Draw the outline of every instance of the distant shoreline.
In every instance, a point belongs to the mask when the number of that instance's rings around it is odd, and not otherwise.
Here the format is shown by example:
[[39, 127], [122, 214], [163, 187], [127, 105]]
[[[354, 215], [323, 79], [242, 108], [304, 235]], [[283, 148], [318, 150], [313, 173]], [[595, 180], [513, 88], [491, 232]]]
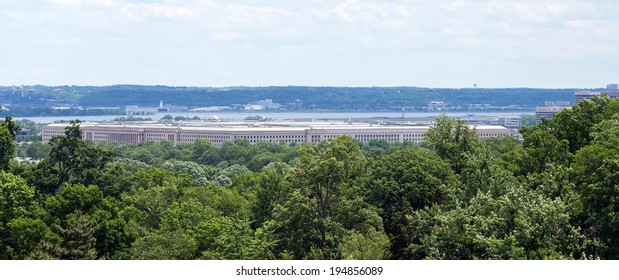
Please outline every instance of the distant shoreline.
[[[167, 115], [189, 117], [197, 116], [203, 119], [210, 119], [216, 116], [221, 120], [242, 120], [249, 116], [254, 116], [258, 115], [264, 118], [280, 120], [302, 118], [309, 118], [319, 120], [341, 120], [352, 119], [356, 120], [365, 119], [402, 119], [402, 111], [355, 112], [333, 111], [329, 112], [323, 111], [284, 112], [264, 111], [212, 111], [208, 112], [180, 112], [176, 113], [172, 112], [158, 113], [151, 115], [139, 115], [139, 117], [150, 118], [154, 121], [160, 120], [163, 116]], [[533, 115], [534, 111], [448, 111], [422, 112], [404, 111], [404, 119], [409, 120], [433, 118], [439, 115], [445, 114], [449, 116], [464, 116], [468, 115], [483, 116], [501, 116], [504, 114], [528, 114]], [[39, 123], [50, 123], [63, 120], [73, 120], [78, 119], [84, 121], [110, 121], [116, 118], [128, 116], [126, 115], [74, 116], [21, 117], [14, 117], [15, 120], [27, 119]]]

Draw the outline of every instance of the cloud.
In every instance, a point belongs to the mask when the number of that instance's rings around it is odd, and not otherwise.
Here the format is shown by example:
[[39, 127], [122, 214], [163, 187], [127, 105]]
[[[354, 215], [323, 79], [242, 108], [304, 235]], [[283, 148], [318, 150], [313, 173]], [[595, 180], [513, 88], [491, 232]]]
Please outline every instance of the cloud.
[[144, 3], [142, 4], [127, 4], [122, 6], [119, 10], [119, 17], [122, 21], [137, 22], [148, 20], [164, 19], [181, 20], [191, 20], [197, 18], [200, 13], [194, 9], [187, 7], [167, 5], [168, 4], [150, 3]]
[[[325, 73], [321, 67], [337, 68], [339, 72], [362, 73], [364, 68], [382, 69], [399, 67], [400, 72], [392, 71], [392, 77], [405, 78], [408, 71], [421, 75], [436, 64], [452, 67], [471, 64], [509, 67], [518, 63], [547, 61], [552, 66], [557, 60], [576, 61], [619, 60], [619, 18], [619, 2], [607, 0], [390, 0], [316, 0], [294, 1], [254, 0], [8, 0], [0, 2], [0, 25], [4, 38], [13, 43], [0, 45], [0, 52], [16, 54], [4, 61], [5, 74], [10, 73], [5, 65], [29, 60], [29, 65], [40, 63], [44, 69], [56, 69], [59, 77], [63, 68], [57, 65], [45, 67], [45, 63], [75, 60], [71, 65], [81, 65], [77, 60], [99, 57], [100, 68], [109, 70], [128, 61], [133, 63], [130, 74], [138, 73], [139, 63], [153, 68], [185, 69], [184, 64], [208, 67], [236, 65], [236, 69], [227, 69], [229, 77], [247, 77], [290, 76], [299, 73], [295, 80], [319, 74], [303, 73], [307, 69]], [[277, 71], [260, 70], [264, 64], [279, 65]], [[249, 73], [241, 69], [263, 71], [261, 75]], [[41, 54], [34, 56], [23, 50], [32, 50]], [[93, 66], [91, 76], [97, 77], [97, 70]], [[50, 74], [22, 71], [34, 75]], [[153, 69], [152, 73], [170, 72]], [[324, 74], [321, 78], [338, 79]], [[55, 60], [44, 57], [62, 57]], [[219, 69], [209, 70], [216, 74]]]

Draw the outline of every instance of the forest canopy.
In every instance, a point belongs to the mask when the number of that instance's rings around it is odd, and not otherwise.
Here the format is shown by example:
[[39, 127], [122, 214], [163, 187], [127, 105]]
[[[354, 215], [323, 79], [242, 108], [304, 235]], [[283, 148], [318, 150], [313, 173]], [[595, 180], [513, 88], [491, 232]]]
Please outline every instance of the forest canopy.
[[523, 142], [506, 136], [481, 141], [470, 128], [458, 120], [441, 116], [429, 131], [425, 142], [419, 145], [410, 142], [391, 144], [377, 139], [363, 144], [345, 135], [314, 145], [287, 144], [282, 142], [262, 142], [252, 145], [244, 139], [215, 148], [209, 141], [201, 139], [192, 144], [157, 143], [151, 142], [133, 145], [113, 143], [97, 144], [83, 140], [78, 121], [70, 123], [63, 134], [36, 150], [41, 159], [38, 163], [14, 162], [14, 123], [8, 118], [0, 127], [1, 162], [0, 181], [0, 259], [619, 259], [619, 100], [604, 95], [581, 101], [571, 108], [557, 113], [553, 119], [522, 129]]

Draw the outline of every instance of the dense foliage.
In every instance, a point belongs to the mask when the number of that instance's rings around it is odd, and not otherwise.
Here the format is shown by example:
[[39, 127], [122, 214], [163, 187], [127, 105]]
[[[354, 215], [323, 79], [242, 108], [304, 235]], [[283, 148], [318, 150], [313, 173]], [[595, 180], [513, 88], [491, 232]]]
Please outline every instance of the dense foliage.
[[243, 139], [216, 149], [209, 141], [199, 140], [189, 145], [151, 142], [137, 145], [97, 144], [83, 141], [78, 122], [70, 123], [64, 135], [52, 138], [37, 164], [11, 162], [12, 122], [8, 118], [0, 128], [3, 155], [0, 176], [0, 258], [9, 259], [619, 259], [619, 100], [603, 96], [585, 100], [538, 125], [522, 129], [523, 143], [507, 136], [481, 141], [472, 130], [457, 120], [440, 117], [421, 147], [413, 143], [389, 144], [385, 141], [358, 143], [346, 135], [313, 146], [268, 142], [252, 145]]

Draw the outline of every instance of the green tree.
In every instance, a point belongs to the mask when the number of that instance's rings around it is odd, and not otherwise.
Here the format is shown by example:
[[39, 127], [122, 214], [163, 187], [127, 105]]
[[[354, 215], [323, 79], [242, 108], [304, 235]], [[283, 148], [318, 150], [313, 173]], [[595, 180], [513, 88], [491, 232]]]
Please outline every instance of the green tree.
[[380, 260], [389, 258], [390, 240], [385, 232], [375, 230], [374, 228], [370, 228], [368, 233], [364, 234], [354, 231], [352, 231], [346, 235], [344, 237], [339, 247], [342, 252], [343, 258], [355, 260]]
[[99, 205], [104, 197], [101, 191], [98, 187], [92, 185], [88, 186], [84, 186], [80, 184], [66, 184], [59, 188], [56, 195], [48, 197], [45, 202], [45, 207], [53, 216], [60, 217], [79, 211], [82, 213], [87, 213]]
[[103, 168], [107, 162], [111, 161], [112, 157], [110, 152], [101, 149], [97, 147], [87, 145], [82, 138], [82, 132], [79, 127], [80, 121], [76, 120], [70, 123], [65, 130], [65, 135], [52, 137], [49, 143], [51, 147], [48, 160], [49, 159], [50, 164], [56, 169], [59, 180], [58, 185], [72, 179], [80, 181], [87, 170], [99, 170]]
[[95, 232], [96, 226], [94, 222], [88, 215], [81, 214], [79, 210], [74, 214], [69, 214], [68, 217], [66, 227], [58, 227], [58, 231], [64, 240], [64, 248], [67, 250], [65, 255], [61, 259], [80, 260], [96, 259], [97, 257]]
[[[265, 231], [274, 233], [278, 241], [278, 254], [289, 252], [296, 258], [318, 258], [323, 259], [342, 258], [341, 252], [339, 248], [342, 239], [349, 231], [356, 230], [366, 236], [370, 233], [370, 228], [382, 232], [381, 219], [371, 207], [361, 199], [355, 198], [353, 194], [352, 182], [363, 174], [365, 160], [358, 146], [350, 136], [342, 136], [329, 140], [321, 146], [303, 146], [300, 151], [301, 155], [292, 169], [288, 172], [293, 188], [286, 201], [274, 207], [272, 220], [264, 224]], [[362, 212], [367, 206], [368, 210]]]
[[163, 164], [163, 168], [172, 171], [185, 173], [191, 176], [195, 180], [196, 184], [201, 186], [205, 186], [209, 184], [209, 182], [214, 176], [217, 172], [217, 169], [209, 166], [202, 166], [194, 162], [182, 161], [169, 161]]
[[409, 232], [409, 221], [405, 218], [414, 211], [436, 203], [445, 202], [451, 193], [453, 193], [458, 183], [455, 176], [448, 163], [431, 151], [415, 148], [400, 150], [384, 157], [370, 166], [368, 178], [362, 191], [368, 202], [379, 208], [384, 225], [385, 230], [389, 236], [391, 243], [391, 254], [394, 259], [406, 259], [410, 257], [406, 249], [412, 241]]
[[566, 139], [560, 140], [554, 137], [550, 129], [544, 122], [535, 126], [522, 128], [521, 132], [524, 138], [522, 160], [518, 165], [522, 168], [521, 175], [532, 173], [540, 173], [545, 169], [547, 164], [555, 163], [558, 164], [568, 164], [572, 157], [569, 151], [569, 143]]
[[522, 126], [530, 126], [535, 125], [535, 117], [534, 115], [524, 114], [522, 115], [521, 116], [521, 122]]
[[208, 140], [204, 139], [196, 139], [196, 140], [193, 146], [193, 151], [191, 157], [193, 161], [201, 164], [214, 165], [218, 164], [222, 160], [218, 149], [214, 147], [212, 143]]
[[204, 244], [205, 249], [202, 253], [201, 259], [259, 259], [266, 260], [276, 258], [271, 251], [276, 241], [271, 240], [259, 230], [255, 232], [251, 229], [247, 221], [234, 218], [224, 217], [219, 217], [201, 223], [198, 227], [198, 238], [201, 244]]
[[15, 155], [16, 150], [15, 145], [10, 133], [6, 127], [0, 125], [0, 170], [8, 170], [10, 161]]
[[20, 126], [15, 122], [13, 121], [11, 116], [7, 116], [6, 115], [5, 120], [2, 124], [2, 126], [6, 128], [9, 132], [11, 136], [11, 137], [14, 141], [16, 137], [18, 132], [21, 130]]
[[591, 142], [591, 129], [598, 123], [605, 119], [609, 118], [616, 113], [619, 113], [619, 100], [611, 100], [606, 94], [601, 96], [596, 96], [590, 99], [583, 99], [571, 108], [562, 111], [555, 114], [550, 122], [552, 128], [552, 133], [560, 140], [566, 140], [569, 145], [569, 151], [573, 153]]
[[465, 120], [451, 118], [445, 115], [437, 116], [435, 125], [430, 127], [425, 135], [426, 145], [435, 150], [438, 155], [450, 163], [455, 173], [459, 174], [464, 164], [466, 154], [474, 154], [478, 152], [480, 148], [480, 142], [475, 129], [470, 129], [466, 124]]
[[583, 209], [581, 220], [584, 231], [590, 241], [587, 251], [588, 255], [605, 259], [616, 259], [619, 255], [619, 219], [616, 218], [619, 211], [619, 174], [619, 146], [616, 146], [619, 142], [619, 114], [602, 121], [591, 129], [592, 143], [578, 150], [571, 166], [571, 174], [570, 178], [575, 184], [580, 195]]
[[49, 229], [43, 221], [47, 213], [40, 207], [35, 198], [35, 189], [27, 185], [25, 180], [12, 174], [0, 170], [0, 259], [22, 259], [30, 254], [47, 233]]
[[16, 135], [20, 128], [15, 122], [13, 122], [11, 116], [6, 116], [4, 122], [0, 126], [0, 170], [8, 170], [9, 166], [9, 161], [15, 156], [16, 150], [15, 142]]
[[36, 142], [29, 144], [26, 150], [26, 152], [27, 156], [32, 158], [35, 159], [43, 159], [47, 157], [49, 155], [51, 148], [50, 146], [44, 143], [39, 142]]
[[66, 218], [62, 223], [53, 225], [57, 235], [48, 239], [42, 241], [30, 257], [36, 259], [52, 259], [75, 260], [92, 260], [97, 258], [97, 252], [95, 248], [96, 241], [95, 234], [95, 225], [91, 218], [79, 210], [66, 216]]
[[285, 202], [292, 189], [292, 185], [286, 178], [291, 166], [284, 163], [276, 162], [278, 163], [272, 163], [263, 168], [263, 172], [258, 175], [255, 193], [256, 197], [256, 201], [253, 205], [252, 211], [254, 215], [253, 223], [255, 228], [260, 227], [263, 223], [272, 218], [272, 213], [275, 206]]
[[466, 204], [449, 207], [436, 205], [414, 213], [410, 217], [412, 228], [410, 233], [415, 241], [408, 247], [413, 258], [422, 259], [573, 259], [583, 257], [582, 245], [584, 237], [575, 226], [570, 223], [570, 205], [561, 199], [550, 199], [539, 193], [516, 186], [508, 186], [504, 194], [497, 197], [487, 193], [479, 193]]
[[290, 172], [292, 181], [294, 186], [299, 189], [302, 195], [313, 201], [314, 207], [312, 213], [315, 213], [317, 220], [317, 228], [320, 234], [320, 238], [317, 247], [323, 250], [327, 245], [327, 229], [333, 206], [333, 202], [337, 196], [341, 195], [343, 184], [359, 171], [360, 165], [363, 161], [362, 155], [358, 147], [350, 136], [341, 136], [328, 142], [326, 146], [320, 151], [311, 145], [301, 149], [301, 156], [295, 166]]
[[185, 233], [177, 231], [173, 232], [165, 231], [157, 231], [136, 240], [132, 247], [133, 257], [134, 259], [145, 260], [187, 260], [196, 258], [197, 250], [197, 245], [196, 241]]

